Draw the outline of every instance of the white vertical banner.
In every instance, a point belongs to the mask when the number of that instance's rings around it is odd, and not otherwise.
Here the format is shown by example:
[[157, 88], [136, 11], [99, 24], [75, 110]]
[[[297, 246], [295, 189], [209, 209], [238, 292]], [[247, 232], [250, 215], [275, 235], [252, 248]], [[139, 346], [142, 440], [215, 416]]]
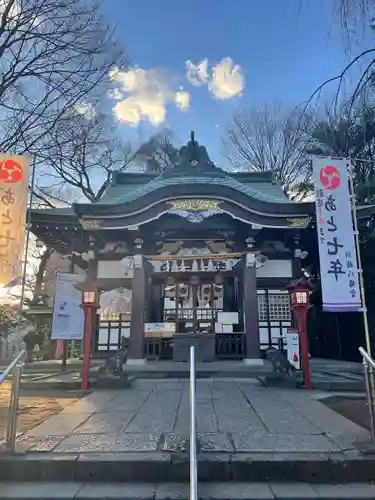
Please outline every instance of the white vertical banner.
[[14, 277], [19, 277], [21, 273], [21, 264], [24, 251], [25, 235], [25, 227], [29, 180], [29, 168], [30, 158], [23, 156], [17, 156], [0, 153], [0, 284], [5, 285], [12, 281]]
[[56, 340], [80, 340], [83, 338], [84, 323], [84, 313], [81, 306], [82, 300], [82, 293], [74, 287], [85, 279], [82, 275], [58, 272], [56, 276], [56, 280], [55, 295], [53, 309], [53, 317], [51, 339]]
[[316, 201], [316, 215], [319, 249], [320, 269], [323, 305], [323, 310], [333, 312], [360, 311], [362, 306], [359, 285], [358, 268], [354, 234], [348, 177], [347, 161], [342, 159], [332, 159], [313, 157], [313, 176], [315, 185]]

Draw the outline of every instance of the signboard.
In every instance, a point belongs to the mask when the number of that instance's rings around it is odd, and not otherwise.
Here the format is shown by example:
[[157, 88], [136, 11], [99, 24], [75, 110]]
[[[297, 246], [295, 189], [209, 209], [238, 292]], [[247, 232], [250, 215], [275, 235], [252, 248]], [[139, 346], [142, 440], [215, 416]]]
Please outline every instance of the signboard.
[[238, 324], [239, 322], [239, 316], [238, 312], [219, 312], [218, 315], [218, 323], [222, 324], [223, 325], [229, 325]]
[[23, 258], [25, 235], [26, 210], [28, 194], [29, 162], [29, 158], [24, 156], [13, 156], [0, 154], [0, 284], [4, 285], [9, 283], [14, 277], [22, 275], [20, 267]]
[[359, 287], [358, 270], [348, 182], [347, 161], [339, 159], [325, 159], [313, 157], [313, 172], [316, 195], [316, 212], [323, 306], [323, 310], [333, 312], [358, 311], [362, 307]]
[[56, 340], [80, 340], [83, 338], [84, 323], [84, 313], [81, 307], [82, 299], [82, 293], [74, 287], [85, 278], [77, 274], [63, 273], [56, 274], [56, 281], [55, 296], [53, 308], [53, 317], [51, 339]]
[[144, 327], [144, 331], [147, 332], [153, 332], [168, 331], [172, 333], [176, 332], [175, 331], [175, 323], [167, 322], [163, 323], [145, 323]]
[[299, 335], [297, 329], [288, 329], [286, 336], [287, 340], [287, 358], [290, 364], [294, 366], [298, 371], [301, 367], [300, 360], [300, 356]]

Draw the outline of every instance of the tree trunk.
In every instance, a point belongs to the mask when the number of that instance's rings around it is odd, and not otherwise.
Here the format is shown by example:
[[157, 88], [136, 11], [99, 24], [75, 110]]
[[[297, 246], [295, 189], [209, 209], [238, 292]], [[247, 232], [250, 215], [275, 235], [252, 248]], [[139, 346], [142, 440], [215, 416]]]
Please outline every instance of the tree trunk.
[[35, 277], [35, 288], [33, 292], [33, 298], [32, 300], [34, 304], [38, 304], [42, 293], [42, 287], [45, 269], [49, 259], [53, 251], [51, 247], [47, 247], [42, 256], [41, 257], [39, 265], [38, 270]]

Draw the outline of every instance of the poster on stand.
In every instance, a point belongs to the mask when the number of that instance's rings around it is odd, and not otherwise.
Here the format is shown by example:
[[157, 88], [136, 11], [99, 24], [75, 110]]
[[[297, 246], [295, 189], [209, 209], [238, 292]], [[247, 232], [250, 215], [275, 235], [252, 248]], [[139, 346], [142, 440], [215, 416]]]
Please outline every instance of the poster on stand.
[[293, 365], [296, 370], [301, 370], [300, 357], [300, 352], [299, 337], [298, 330], [294, 329], [288, 329], [286, 337], [287, 337], [287, 358], [290, 364]]
[[313, 173], [316, 197], [316, 215], [319, 251], [320, 270], [323, 306], [324, 311], [334, 312], [360, 311], [362, 306], [361, 301], [355, 240], [354, 234], [347, 165], [347, 161], [343, 159], [332, 159], [313, 157]]
[[84, 322], [84, 313], [81, 306], [82, 302], [82, 293], [74, 287], [85, 279], [82, 275], [59, 272], [56, 277], [55, 298], [53, 308], [53, 316], [51, 340], [80, 340], [83, 338]]

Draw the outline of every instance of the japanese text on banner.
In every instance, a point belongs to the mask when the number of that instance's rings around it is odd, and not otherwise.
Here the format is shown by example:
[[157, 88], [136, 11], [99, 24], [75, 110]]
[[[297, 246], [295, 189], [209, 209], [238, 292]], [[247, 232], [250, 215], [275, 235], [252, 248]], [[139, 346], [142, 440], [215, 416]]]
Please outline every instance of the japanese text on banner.
[[313, 158], [313, 170], [316, 192], [316, 213], [319, 253], [321, 281], [324, 311], [358, 311], [361, 307], [361, 300], [359, 286], [357, 262], [348, 181], [347, 164], [346, 160], [330, 160], [318, 158]]
[[29, 158], [22, 156], [15, 156], [0, 154], [0, 284], [4, 285], [11, 281], [15, 276], [20, 274], [20, 268], [24, 249], [26, 213], [28, 190]]

